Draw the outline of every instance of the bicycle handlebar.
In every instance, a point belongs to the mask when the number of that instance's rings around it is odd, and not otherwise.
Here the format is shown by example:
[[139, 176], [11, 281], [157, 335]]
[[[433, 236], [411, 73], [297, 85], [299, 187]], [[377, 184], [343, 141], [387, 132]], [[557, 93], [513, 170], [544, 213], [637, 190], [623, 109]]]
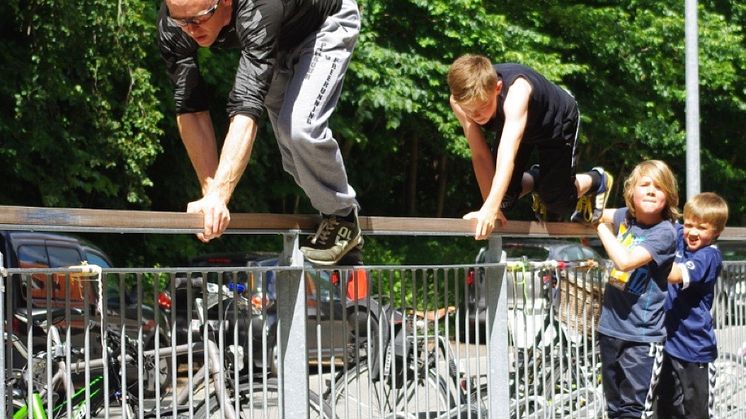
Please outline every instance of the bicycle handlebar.
[[599, 266], [598, 260], [590, 259], [580, 261], [561, 261], [557, 260], [539, 261], [527, 261], [529, 260], [511, 261], [507, 262], [507, 269], [512, 271], [530, 269], [564, 269], [586, 267], [594, 268]]
[[205, 282], [204, 278], [200, 276], [198, 277], [186, 277], [178, 276], [174, 278], [174, 288], [178, 289], [179, 288], [185, 288], [187, 284], [190, 284], [192, 288], [201, 288]]

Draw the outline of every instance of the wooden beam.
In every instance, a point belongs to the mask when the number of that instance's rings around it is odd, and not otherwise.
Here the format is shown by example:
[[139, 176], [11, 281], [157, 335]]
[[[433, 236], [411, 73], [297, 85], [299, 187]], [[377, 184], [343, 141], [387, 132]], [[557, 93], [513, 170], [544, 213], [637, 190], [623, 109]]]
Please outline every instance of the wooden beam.
[[[188, 214], [181, 212], [167, 212], [95, 209], [0, 206], [0, 228], [32, 230], [132, 232], [164, 232], [189, 233], [200, 232], [202, 225], [202, 216], [195, 214]], [[367, 234], [392, 235], [445, 235], [469, 236], [474, 234], [475, 221], [451, 218], [431, 218], [362, 216], [360, 220], [361, 229]], [[259, 213], [233, 213], [228, 232], [281, 232], [292, 230], [313, 231], [319, 223], [319, 215], [295, 215]], [[561, 223], [540, 224], [536, 222], [512, 221], [503, 228], [498, 228], [496, 233], [508, 236], [524, 236], [529, 235], [542, 237], [563, 236], [586, 236], [594, 234], [593, 230], [579, 224]]]
[[[202, 216], [180, 212], [166, 212], [146, 211], [6, 206], [0, 206], [0, 228], [45, 231], [76, 231], [170, 233], [195, 233], [202, 230]], [[456, 218], [429, 218], [362, 216], [359, 221], [364, 234], [379, 235], [422, 235], [445, 236], [470, 236], [474, 234], [475, 222]], [[233, 213], [227, 233], [280, 233], [290, 230], [314, 231], [319, 221], [319, 215], [274, 214], [266, 213]], [[543, 223], [523, 221], [509, 221], [507, 225], [496, 229], [495, 234], [516, 237], [596, 237], [595, 230], [587, 226], [574, 223]], [[729, 227], [720, 235], [723, 240], [746, 240], [746, 228]]]
[[[360, 217], [361, 228], [367, 233], [400, 235], [405, 234], [418, 235], [423, 234], [436, 235], [440, 233], [444, 235], [453, 235], [470, 236], [474, 234], [476, 221], [451, 218], [425, 218], [403, 217]], [[523, 236], [550, 237], [554, 236], [577, 237], [595, 235], [595, 231], [587, 226], [571, 223], [543, 223], [523, 221], [509, 221], [506, 226], [496, 228], [495, 233], [507, 236]]]
[[[40, 230], [50, 227], [57, 230], [67, 227], [82, 229], [108, 229], [113, 232], [126, 231], [171, 230], [189, 232], [199, 232], [202, 227], [202, 216], [198, 214], [188, 214], [184, 212], [170, 212], [61, 208], [0, 206], [0, 226], [35, 227]], [[289, 230], [294, 229], [311, 230], [318, 224], [318, 217], [302, 215], [262, 214], [238, 214], [231, 215], [230, 229], [255, 230]]]
[[726, 227], [719, 237], [718, 241], [719, 240], [723, 240], [742, 241], [746, 240], [746, 227]]

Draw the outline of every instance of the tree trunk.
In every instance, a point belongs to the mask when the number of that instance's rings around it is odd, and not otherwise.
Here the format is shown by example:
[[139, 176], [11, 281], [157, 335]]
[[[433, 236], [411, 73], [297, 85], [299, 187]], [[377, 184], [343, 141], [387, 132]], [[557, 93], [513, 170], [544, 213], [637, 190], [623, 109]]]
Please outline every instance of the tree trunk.
[[447, 184], [446, 180], [447, 176], [447, 154], [442, 154], [439, 160], [438, 169], [438, 188], [437, 197], [436, 212], [435, 217], [443, 217], [445, 197], [446, 197], [446, 190]]
[[410, 163], [408, 179], [408, 214], [412, 216], [416, 215], [417, 178], [418, 171], [419, 149], [419, 137], [415, 135], [411, 137], [410, 159]]

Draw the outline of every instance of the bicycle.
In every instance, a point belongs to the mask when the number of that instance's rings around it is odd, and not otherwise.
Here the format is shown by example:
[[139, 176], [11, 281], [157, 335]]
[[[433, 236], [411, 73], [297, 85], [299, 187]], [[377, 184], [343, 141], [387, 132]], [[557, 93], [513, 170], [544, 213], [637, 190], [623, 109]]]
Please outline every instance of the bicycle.
[[[194, 381], [202, 383], [209, 364], [215, 390], [207, 397], [198, 403], [193, 410], [195, 418], [246, 418], [261, 417], [270, 419], [283, 417], [282, 407], [280, 403], [280, 386], [276, 377], [267, 377], [272, 371], [253, 373], [249, 367], [246, 371], [244, 366], [252, 364], [238, 341], [231, 339], [232, 344], [225, 347], [221, 356], [220, 350], [216, 342], [220, 341], [220, 337], [226, 335], [225, 324], [235, 324], [235, 319], [252, 316], [252, 303], [242, 294], [248, 289], [241, 284], [231, 283], [222, 286], [212, 283], [202, 282], [201, 278], [192, 278], [190, 284], [204, 287], [203, 292], [204, 298], [195, 298], [195, 305], [200, 323], [206, 328], [207, 344], [207, 359], [194, 377]], [[309, 389], [308, 399], [309, 403], [307, 415], [311, 419], [322, 418], [329, 419], [334, 418], [331, 407], [316, 393]], [[204, 315], [210, 310], [217, 308], [225, 314], [217, 320], [207, 320]], [[185, 402], [189, 396], [190, 385], [176, 397], [177, 402]]]
[[341, 417], [394, 418], [428, 417], [432, 418], [489, 417], [479, 391], [487, 391], [486, 385], [479, 385], [477, 377], [468, 377], [459, 371], [456, 358], [448, 340], [439, 334], [433, 334], [429, 326], [442, 320], [456, 309], [449, 307], [435, 312], [424, 312], [408, 309], [402, 311], [387, 309], [382, 319], [389, 319], [390, 336], [394, 336], [385, 343], [383, 351], [367, 351], [373, 357], [362, 357], [350, 367], [339, 372], [325, 392], [324, 398], [334, 407], [334, 413]]
[[743, 418], [746, 413], [746, 390], [744, 390], [744, 383], [746, 380], [746, 358], [733, 353], [721, 353], [714, 362], [715, 372], [715, 379], [714, 400], [719, 418]]
[[[81, 362], [84, 351], [70, 347], [60, 338], [61, 334], [56, 325], [73, 313], [77, 315], [83, 313], [78, 309], [37, 310], [29, 318], [21, 311], [15, 316], [31, 330], [40, 330], [47, 335], [47, 347], [33, 354], [10, 329], [5, 336], [7, 342], [11, 342], [15, 352], [25, 359], [25, 365], [13, 372], [10, 386], [12, 395], [11, 412], [13, 419], [28, 418], [35, 419], [121, 415], [126, 418], [182, 418], [186, 416], [198, 418], [213, 417], [239, 418], [252, 417], [257, 409], [266, 417], [281, 417], [277, 401], [278, 387], [276, 379], [258, 380], [256, 376], [242, 375], [235, 386], [229, 374], [224, 374], [224, 358], [228, 359], [227, 368], [233, 367], [239, 359], [230, 347], [222, 354], [216, 342], [214, 325], [201, 317], [201, 323], [206, 331], [203, 347], [207, 360], [191, 378], [189, 385], [174, 395], [170, 403], [164, 403], [166, 395], [156, 400], [156, 407], [144, 409], [142, 384], [139, 380], [124, 385], [126, 374], [124, 365], [136, 361], [141, 362], [146, 371], [159, 371], [156, 367], [162, 359], [185, 354], [194, 348], [190, 344], [139, 352], [137, 342], [104, 326], [102, 333], [103, 358]], [[324, 405], [319, 396], [312, 393], [309, 397], [311, 417], [331, 418], [328, 406]], [[73, 375], [85, 372], [85, 383], [77, 389], [73, 385]], [[205, 391], [205, 398], [194, 405], [194, 394]], [[197, 299], [195, 303], [200, 314], [204, 313], [202, 299]], [[89, 371], [104, 369], [103, 375], [88, 376]], [[111, 406], [121, 408], [121, 412], [112, 413]], [[240, 297], [229, 293], [234, 300]]]
[[[104, 369], [109, 373], [95, 376], [85, 385], [75, 391], [71, 373], [79, 372], [82, 367], [78, 361], [83, 355], [82, 351], [69, 349], [61, 340], [60, 334], [55, 324], [66, 316], [65, 309], [42, 310], [34, 313], [29, 317], [22, 312], [14, 314], [19, 320], [47, 332], [51, 343], [50, 352], [42, 351], [31, 354], [21, 340], [10, 331], [5, 334], [6, 340], [10, 341], [18, 353], [27, 359], [27, 364], [19, 370], [14, 370], [11, 379], [11, 386], [14, 390], [13, 395], [14, 419], [29, 417], [37, 419], [79, 417], [89, 412], [95, 414], [108, 407], [110, 402], [119, 402], [123, 407], [123, 416], [127, 418], [135, 418], [133, 405], [137, 400], [129, 393], [130, 404], [124, 394], [130, 390], [122, 386], [121, 374], [122, 363], [117, 355], [107, 359], [90, 360], [86, 365], [87, 370]], [[123, 347], [128, 357], [136, 356], [136, 345], [126, 335], [123, 342], [119, 335], [110, 331], [105, 334], [106, 352], [110, 354], [120, 354]], [[73, 356], [78, 359], [72, 363]]]
[[[167, 419], [173, 411], [173, 417], [178, 417], [190, 409], [184, 403], [189, 399], [191, 392], [189, 388], [183, 389], [170, 406], [145, 410], [138, 395], [140, 383], [136, 381], [128, 385], [123, 385], [124, 370], [122, 365], [135, 361], [138, 356], [137, 342], [110, 329], [105, 329], [103, 339], [108, 357], [90, 360], [84, 364], [80, 363], [84, 351], [68, 347], [60, 338], [60, 333], [55, 325], [66, 316], [65, 309], [39, 310], [28, 319], [23, 312], [16, 313], [16, 318], [46, 332], [50, 340], [49, 350], [31, 354], [20, 339], [12, 333], [7, 333], [6, 337], [17, 351], [29, 361], [24, 368], [14, 371], [11, 386], [14, 390], [13, 407], [13, 419], [30, 417], [35, 419], [58, 418], [76, 418], [103, 414], [109, 418], [112, 404], [121, 408], [121, 416], [129, 419], [160, 416]], [[88, 371], [103, 369], [109, 374], [96, 375], [86, 379], [84, 385], [76, 389], [73, 384], [73, 375], [82, 373], [85, 367]], [[156, 366], [156, 353], [152, 350], [143, 352], [143, 364], [146, 370], [154, 370]], [[215, 389], [211, 394], [228, 394], [218, 381], [214, 381]], [[215, 342], [208, 342], [208, 353], [215, 355], [217, 351]], [[171, 356], [171, 348], [160, 348], [159, 356]], [[206, 374], [206, 365], [197, 372], [197, 381]], [[187, 345], [182, 345], [173, 352], [180, 353], [188, 351]], [[216, 374], [223, 369], [215, 366], [210, 372]], [[235, 414], [228, 412], [225, 417], [236, 418]], [[207, 417], [203, 414], [194, 417]]]
[[[524, 286], [523, 300], [516, 298], [512, 306], [513, 329], [522, 329], [518, 323], [523, 322], [527, 333], [534, 333], [533, 339], [514, 333], [511, 348], [516, 367], [510, 372], [511, 399], [510, 417], [543, 417], [563, 418], [568, 416], [588, 418], [602, 418], [604, 406], [601, 383], [599, 354], [589, 332], [597, 315], [594, 310], [600, 311], [600, 303], [594, 295], [580, 295], [583, 289], [599, 290], [587, 276], [598, 265], [594, 262], [569, 262], [555, 261], [533, 262], [523, 260], [508, 263], [508, 274], [521, 275], [524, 280], [512, 282]], [[541, 301], [532, 301], [525, 293], [526, 276], [541, 283]], [[536, 316], [541, 316], [541, 326], [537, 326]], [[515, 290], [515, 295], [520, 295], [520, 290]]]

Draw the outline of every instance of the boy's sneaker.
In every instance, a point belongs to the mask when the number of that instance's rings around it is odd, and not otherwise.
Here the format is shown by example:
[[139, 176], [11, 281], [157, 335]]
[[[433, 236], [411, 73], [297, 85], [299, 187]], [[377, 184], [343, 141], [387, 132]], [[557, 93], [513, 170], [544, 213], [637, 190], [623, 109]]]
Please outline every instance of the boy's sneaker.
[[538, 193], [538, 185], [540, 177], [540, 168], [539, 164], [533, 164], [527, 171], [528, 174], [532, 176], [534, 184], [531, 194], [532, 201], [531, 206], [536, 218], [540, 222], [548, 222], [548, 211], [544, 203]]
[[548, 214], [547, 209], [544, 203], [536, 192], [531, 192], [532, 202], [532, 209], [535, 215], [537, 220], [541, 222], [546, 222], [548, 218]]
[[307, 238], [300, 248], [306, 259], [313, 263], [321, 265], [334, 265], [351, 250], [356, 247], [362, 247], [362, 237], [357, 215], [357, 210], [353, 210], [352, 217], [352, 221], [333, 215], [324, 215], [320, 224], [315, 234]]
[[589, 195], [584, 195], [579, 197], [576, 205], [576, 209], [571, 216], [570, 221], [578, 223], [586, 223], [590, 224], [593, 220], [593, 204]]
[[571, 221], [591, 224], [595, 224], [602, 217], [613, 183], [613, 176], [600, 167], [594, 167], [592, 170], [600, 174], [601, 178], [600, 185], [595, 193], [588, 193], [578, 199], [576, 210], [571, 217]]

